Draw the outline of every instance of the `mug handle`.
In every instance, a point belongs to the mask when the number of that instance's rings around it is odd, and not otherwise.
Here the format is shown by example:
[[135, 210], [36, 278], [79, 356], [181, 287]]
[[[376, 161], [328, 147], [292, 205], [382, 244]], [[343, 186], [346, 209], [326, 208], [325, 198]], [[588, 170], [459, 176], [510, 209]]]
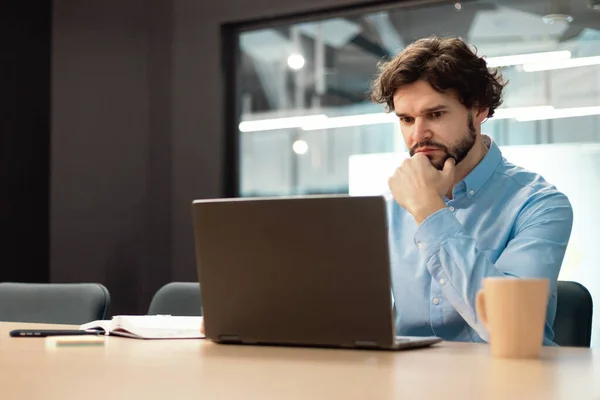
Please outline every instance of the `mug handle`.
[[485, 328], [489, 330], [488, 327], [488, 323], [487, 316], [485, 308], [485, 295], [483, 290], [479, 290], [476, 296], [476, 311], [479, 318], [482, 321]]

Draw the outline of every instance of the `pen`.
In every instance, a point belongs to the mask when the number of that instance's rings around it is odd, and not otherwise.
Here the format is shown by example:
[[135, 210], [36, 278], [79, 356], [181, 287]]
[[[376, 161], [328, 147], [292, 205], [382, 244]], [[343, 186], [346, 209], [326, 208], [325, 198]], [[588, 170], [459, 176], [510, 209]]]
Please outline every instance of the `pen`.
[[38, 337], [61, 336], [66, 336], [89, 335], [100, 335], [104, 333], [101, 331], [95, 331], [59, 329], [19, 329], [10, 331], [10, 337]]

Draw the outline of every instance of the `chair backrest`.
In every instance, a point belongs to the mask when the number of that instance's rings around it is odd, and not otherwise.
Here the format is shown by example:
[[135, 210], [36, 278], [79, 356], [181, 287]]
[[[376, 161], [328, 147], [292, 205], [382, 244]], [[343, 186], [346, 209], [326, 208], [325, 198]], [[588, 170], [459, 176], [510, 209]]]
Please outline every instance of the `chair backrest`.
[[553, 327], [555, 334], [554, 342], [561, 346], [590, 347], [592, 326], [593, 301], [589, 291], [580, 283], [568, 281], [559, 281], [557, 289], [557, 311]]
[[202, 307], [200, 287], [199, 283], [195, 282], [171, 282], [160, 288], [153, 297], [148, 312], [149, 315], [155, 315], [160, 314], [178, 316], [202, 316]]
[[43, 284], [39, 283], [6, 283], [0, 283], [0, 321], [13, 322], [68, 324], [78, 325], [96, 320], [107, 319], [110, 305], [110, 293], [103, 285], [96, 283], [66, 283], [62, 284], [54, 283]]

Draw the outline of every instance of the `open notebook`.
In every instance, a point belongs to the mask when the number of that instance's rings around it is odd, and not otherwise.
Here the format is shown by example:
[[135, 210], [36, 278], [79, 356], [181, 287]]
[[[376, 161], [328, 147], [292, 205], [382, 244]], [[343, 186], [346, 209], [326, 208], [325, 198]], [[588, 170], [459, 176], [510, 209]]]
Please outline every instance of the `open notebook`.
[[102, 320], [94, 321], [81, 325], [79, 329], [84, 330], [98, 330], [103, 331], [107, 334], [142, 339], [193, 339], [204, 338], [204, 336], [200, 331], [202, 317], [174, 316], [153, 315], [135, 316], [121, 315], [123, 316], [115, 316], [110, 320]]

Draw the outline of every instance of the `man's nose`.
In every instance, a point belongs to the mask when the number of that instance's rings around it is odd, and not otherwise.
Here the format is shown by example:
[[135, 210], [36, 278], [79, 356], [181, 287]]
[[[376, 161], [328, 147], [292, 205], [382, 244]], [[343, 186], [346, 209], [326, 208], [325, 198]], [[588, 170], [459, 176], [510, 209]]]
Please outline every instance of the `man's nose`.
[[424, 118], [418, 117], [415, 120], [413, 127], [413, 139], [416, 144], [426, 139], [431, 139], [432, 135], [430, 128], [427, 122]]

